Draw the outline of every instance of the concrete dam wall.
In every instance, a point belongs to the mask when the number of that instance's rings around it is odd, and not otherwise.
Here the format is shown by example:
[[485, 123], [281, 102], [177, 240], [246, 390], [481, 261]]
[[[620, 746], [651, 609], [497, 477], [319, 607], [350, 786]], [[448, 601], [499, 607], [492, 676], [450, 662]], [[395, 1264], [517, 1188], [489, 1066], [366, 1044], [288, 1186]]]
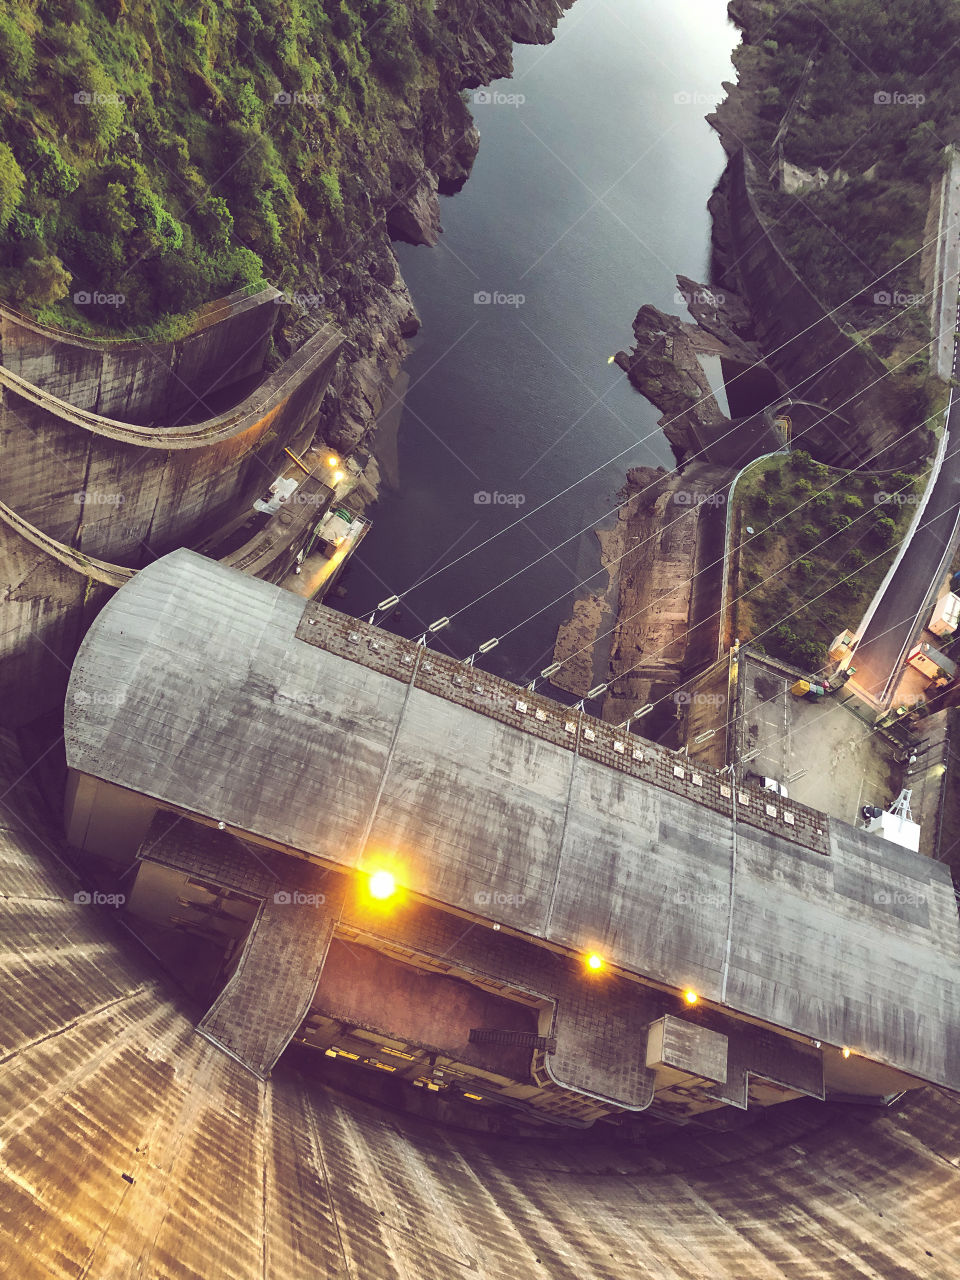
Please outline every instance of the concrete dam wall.
[[720, 279], [749, 302], [758, 344], [770, 364], [796, 397], [815, 401], [835, 410], [850, 423], [849, 429], [834, 416], [815, 416], [801, 443], [823, 461], [837, 466], [906, 467], [919, 464], [932, 449], [933, 433], [923, 426], [904, 437], [904, 424], [917, 425], [884, 362], [871, 350], [855, 342], [828, 313], [784, 255], [757, 202], [759, 180], [753, 161], [741, 150], [733, 155], [711, 203], [715, 230], [715, 250]]
[[341, 339], [333, 330], [324, 327], [235, 409], [190, 426], [141, 427], [79, 409], [0, 368], [0, 436], [3, 460], [0, 476], [0, 500], [43, 532], [92, 556], [138, 567], [154, 556], [209, 532], [266, 490], [282, 465], [284, 447], [309, 440]]
[[188, 335], [170, 342], [144, 342], [137, 339], [87, 339], [36, 322], [0, 305], [0, 366], [51, 395], [66, 400], [76, 408], [140, 425], [169, 425], [204, 398], [261, 371], [276, 320], [278, 291], [270, 286], [252, 295], [242, 290], [207, 304], [198, 314], [194, 328]]
[[[0, 574], [7, 585], [0, 617], [0, 719], [7, 724], [25, 723], [61, 701], [71, 661], [85, 630], [125, 569], [136, 569], [173, 547], [194, 544], [245, 511], [289, 462], [284, 447], [297, 451], [307, 446], [343, 339], [325, 325], [261, 384], [231, 408], [186, 425], [175, 422], [212, 389], [259, 370], [276, 316], [273, 289], [252, 297], [236, 296], [205, 309], [198, 332], [167, 346], [83, 343], [0, 310], [4, 365], [0, 367]], [[128, 406], [130, 418], [109, 417], [108, 407]], [[149, 425], [170, 407], [161, 425]]]
[[960, 1102], [929, 1088], [899, 1109], [879, 1112], [802, 1102], [764, 1113], [763, 1122], [734, 1133], [679, 1131], [621, 1146], [592, 1134], [524, 1141], [465, 1133], [360, 1102], [281, 1062], [271, 1079], [262, 1083], [192, 1030], [198, 1012], [158, 975], [151, 957], [124, 934], [113, 911], [75, 898], [89, 889], [59, 862], [59, 841], [28, 781], [10, 789], [25, 769], [8, 736], [0, 735], [0, 834], [4, 872], [0, 922], [6, 944], [0, 960], [0, 1092], [2, 1096], [0, 1253], [9, 1272], [27, 1280], [125, 1280], [137, 1274], [161, 1280], [207, 1280], [449, 1280], [458, 1275], [507, 1280], [823, 1280], [823, 1276], [883, 1276], [885, 1280], [943, 1280], [960, 1272], [954, 1221], [960, 1186]]

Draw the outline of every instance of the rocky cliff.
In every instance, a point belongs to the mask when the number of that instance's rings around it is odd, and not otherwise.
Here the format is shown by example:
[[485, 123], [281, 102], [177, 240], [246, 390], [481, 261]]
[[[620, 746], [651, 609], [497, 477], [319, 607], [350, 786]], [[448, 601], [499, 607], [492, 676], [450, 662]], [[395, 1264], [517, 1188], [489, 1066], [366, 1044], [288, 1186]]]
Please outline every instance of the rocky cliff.
[[[321, 432], [330, 444], [347, 453], [368, 437], [406, 352], [405, 339], [415, 335], [420, 323], [392, 248], [392, 240], [434, 246], [442, 232], [439, 196], [458, 192], [469, 175], [481, 141], [463, 92], [511, 74], [513, 43], [550, 43], [555, 24], [574, 0], [450, 0], [436, 15], [440, 30], [435, 46], [433, 75], [398, 107], [388, 157], [389, 183], [370, 191], [364, 233], [335, 261], [322, 251], [305, 256], [303, 293], [321, 293], [332, 318], [345, 335], [344, 349], [321, 415]], [[312, 311], [292, 308], [282, 328], [281, 351], [290, 351], [317, 323]]]
[[[847, 56], [841, 35], [790, 4], [739, 0], [728, 9], [744, 36], [734, 56], [739, 81], [724, 84], [727, 97], [707, 119], [718, 133], [729, 162], [709, 204], [713, 222], [710, 288], [680, 278], [680, 287], [698, 328], [724, 345], [724, 357], [737, 372], [763, 364], [766, 391], [751, 412], [790, 397], [794, 437], [822, 461], [845, 467], [917, 468], [934, 447], [932, 429], [946, 392], [929, 370], [931, 306], [922, 291], [904, 293], [904, 280], [919, 291], [924, 227], [937, 222], [928, 202], [943, 158], [932, 142], [935, 111], [948, 108], [926, 106], [924, 93], [909, 128], [895, 108], [896, 94], [861, 87], [852, 101], [837, 89], [838, 68]], [[636, 386], [665, 412], [664, 429], [681, 459], [701, 450], [719, 424], [715, 407], [703, 399], [697, 337], [644, 306], [634, 322], [636, 349], [618, 360]], [[929, 25], [910, 15], [894, 63], [905, 72], [926, 46]], [[883, 21], [871, 12], [861, 34], [865, 56], [885, 40]], [[830, 140], [856, 133], [844, 154], [851, 170], [837, 166]], [[902, 307], [890, 304], [900, 296], [915, 300]], [[864, 69], [850, 70], [851, 85]]]

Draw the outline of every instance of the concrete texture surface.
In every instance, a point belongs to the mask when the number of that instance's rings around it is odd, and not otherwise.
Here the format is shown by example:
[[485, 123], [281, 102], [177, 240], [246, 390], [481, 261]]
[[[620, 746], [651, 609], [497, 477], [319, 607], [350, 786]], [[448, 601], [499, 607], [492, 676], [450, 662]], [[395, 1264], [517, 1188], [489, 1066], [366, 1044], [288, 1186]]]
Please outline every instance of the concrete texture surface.
[[786, 783], [791, 798], [816, 807], [847, 823], [858, 824], [861, 804], [887, 804], [898, 794], [904, 767], [896, 762], [897, 750], [872, 729], [877, 713], [848, 686], [832, 696], [813, 703], [789, 693], [795, 677], [783, 674], [777, 665], [741, 651], [741, 702], [735, 758], [745, 769]]
[[676, 1131], [623, 1147], [600, 1134], [531, 1143], [469, 1135], [366, 1105], [281, 1066], [267, 1084], [259, 1081], [192, 1031], [193, 1012], [157, 979], [148, 956], [125, 940], [110, 912], [74, 902], [80, 884], [58, 864], [58, 834], [47, 825], [9, 738], [0, 741], [0, 858], [2, 865], [0, 984], [1, 1249], [5, 1270], [23, 1280], [125, 1280], [138, 1275], [161, 1280], [447, 1280], [460, 1275], [495, 1280], [818, 1280], [839, 1275], [888, 1280], [948, 1280], [960, 1272], [954, 1210], [960, 1195], [960, 1102], [930, 1088], [896, 1111], [879, 1113], [806, 1101], [766, 1113], [749, 1130], [727, 1134]]
[[40, 323], [0, 306], [0, 364], [12, 373], [79, 408], [140, 425], [170, 425], [184, 412], [217, 391], [260, 371], [276, 320], [278, 291], [270, 285], [253, 295], [243, 289], [200, 308], [193, 331], [171, 342], [143, 342], [135, 338], [89, 339]]

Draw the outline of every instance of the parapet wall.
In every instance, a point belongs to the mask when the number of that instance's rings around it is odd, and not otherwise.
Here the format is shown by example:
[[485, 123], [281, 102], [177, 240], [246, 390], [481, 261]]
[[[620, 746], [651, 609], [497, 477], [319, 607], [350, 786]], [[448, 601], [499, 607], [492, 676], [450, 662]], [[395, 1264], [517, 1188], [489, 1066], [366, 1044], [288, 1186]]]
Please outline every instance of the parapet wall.
[[277, 316], [276, 299], [281, 296], [272, 286], [251, 295], [241, 290], [201, 308], [193, 332], [172, 342], [144, 342], [137, 339], [87, 339], [39, 323], [0, 305], [0, 366], [51, 395], [66, 400], [75, 407], [136, 424], [170, 425], [199, 401], [261, 370]]
[[[797, 396], [831, 407], [851, 424], [849, 431], [834, 417], [826, 416], [811, 429], [804, 442], [822, 461], [838, 466], [865, 465], [876, 468], [917, 465], [929, 454], [934, 438], [928, 427], [910, 431], [917, 424], [901, 406], [902, 397], [884, 363], [875, 353], [851, 339], [817, 299], [781, 251], [754, 197], [760, 183], [752, 160], [742, 150], [731, 157], [718, 194], [726, 199], [726, 226], [718, 230], [717, 247], [722, 273], [731, 275], [730, 285], [749, 302], [759, 347], [771, 365]], [[722, 214], [714, 200], [715, 223]], [[730, 240], [723, 245], [724, 231]]]

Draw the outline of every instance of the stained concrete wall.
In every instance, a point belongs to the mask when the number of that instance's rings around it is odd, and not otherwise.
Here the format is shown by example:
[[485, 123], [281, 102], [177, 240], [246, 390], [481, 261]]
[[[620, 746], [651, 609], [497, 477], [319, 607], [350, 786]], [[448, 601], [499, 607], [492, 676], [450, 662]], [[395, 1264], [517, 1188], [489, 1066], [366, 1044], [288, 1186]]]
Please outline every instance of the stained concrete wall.
[[[825, 416], [809, 429], [802, 443], [823, 460], [837, 466], [869, 465], [876, 468], [917, 464], [929, 454], [934, 438], [927, 427], [905, 434], [906, 429], [917, 425], [881, 358], [848, 337], [821, 304], [782, 252], [756, 201], [759, 180], [752, 162], [741, 149], [730, 161], [718, 193], [725, 199], [725, 216], [716, 216], [719, 258], [724, 280], [750, 303], [758, 344], [771, 366], [786, 382], [796, 397], [813, 400], [835, 410], [852, 424], [849, 430], [833, 416]], [[714, 199], [715, 216], [722, 213]]]
[[0, 724], [24, 724], [62, 701], [73, 657], [90, 622], [112, 592], [47, 555], [0, 520], [0, 716]]
[[[324, 327], [233, 410], [191, 425], [161, 429], [124, 422], [77, 407], [0, 366], [0, 581], [4, 587], [0, 642], [0, 723], [20, 725], [62, 701], [70, 665], [86, 627], [125, 568], [136, 569], [170, 548], [196, 543], [249, 506], [287, 464], [285, 446], [299, 452], [308, 442], [342, 342], [337, 331]], [[227, 346], [237, 335], [230, 315], [204, 331], [211, 343], [219, 332]], [[141, 391], [135, 368], [130, 374], [130, 399]], [[211, 348], [211, 378], [217, 375], [216, 349]], [[256, 318], [265, 307], [240, 313]], [[110, 562], [106, 573], [95, 561]]]
[[55, 397], [59, 396], [79, 408], [138, 424], [169, 424], [198, 400], [260, 371], [276, 320], [278, 291], [270, 286], [253, 295], [241, 290], [201, 308], [192, 333], [171, 342], [144, 342], [134, 339], [86, 339], [36, 322], [5, 307], [0, 307], [0, 365]]
[[437, 1127], [351, 1099], [281, 1064], [269, 1082], [260, 1082], [192, 1031], [193, 1010], [159, 979], [147, 954], [131, 945], [111, 912], [73, 901], [80, 884], [58, 862], [58, 833], [47, 823], [27, 780], [10, 789], [24, 769], [8, 739], [0, 738], [0, 884], [0, 1143], [0, 1251], [6, 1270], [24, 1280], [126, 1280], [137, 1274], [160, 1280], [448, 1280], [459, 1275], [505, 1280], [816, 1280], [839, 1275], [890, 1280], [945, 1280], [960, 1273], [954, 1211], [960, 1197], [960, 1103], [927, 1089], [898, 1111], [874, 1113], [800, 1102], [775, 1110], [741, 1133], [670, 1132], [625, 1148], [588, 1133], [567, 1140], [507, 1141]]
[[340, 346], [339, 334], [323, 328], [235, 409], [192, 426], [162, 430], [137, 426], [83, 412], [0, 369], [0, 500], [45, 533], [92, 556], [135, 567], [170, 548], [195, 541], [244, 508], [269, 485], [287, 461], [282, 449], [308, 440]]

